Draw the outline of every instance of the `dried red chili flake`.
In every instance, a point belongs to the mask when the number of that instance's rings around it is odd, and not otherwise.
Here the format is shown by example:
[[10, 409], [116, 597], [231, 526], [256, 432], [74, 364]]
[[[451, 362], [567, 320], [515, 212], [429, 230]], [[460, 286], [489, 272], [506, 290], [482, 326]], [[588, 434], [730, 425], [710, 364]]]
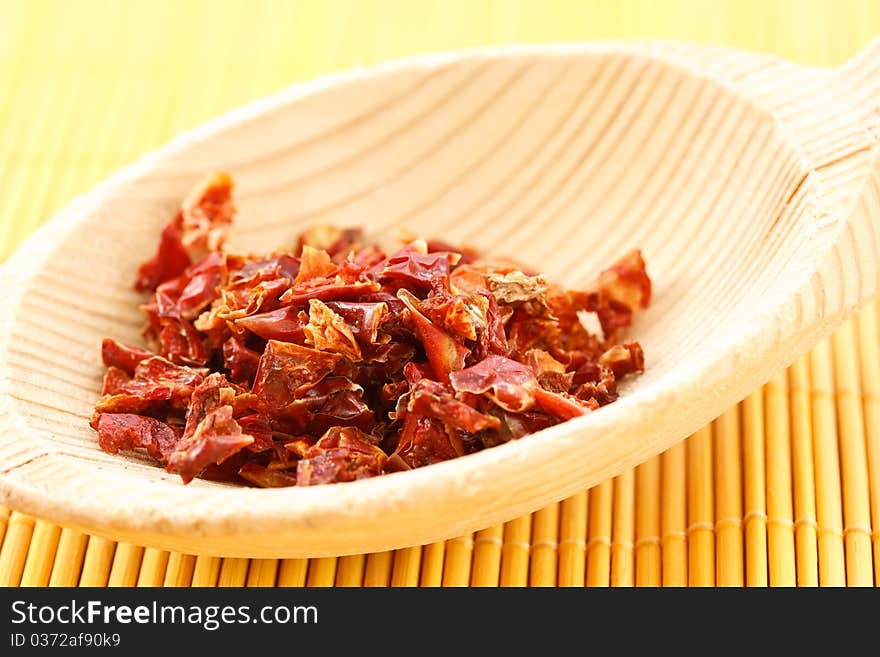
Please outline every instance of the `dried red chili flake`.
[[601, 355], [598, 362], [603, 366], [611, 369], [616, 377], [621, 377], [631, 373], [644, 371], [644, 353], [639, 343], [629, 342], [613, 346]]
[[235, 337], [230, 337], [223, 345], [224, 367], [229, 374], [231, 380], [237, 382], [248, 382], [252, 381], [259, 365], [261, 354], [245, 345]]
[[140, 292], [154, 290], [163, 281], [179, 276], [191, 263], [190, 257], [182, 242], [181, 227], [181, 218], [180, 215], [165, 225], [162, 231], [156, 255], [150, 260], [142, 264], [139, 269], [135, 285], [135, 289]]
[[210, 411], [197, 425], [191, 436], [181, 439], [168, 459], [168, 471], [179, 473], [185, 484], [189, 482], [211, 464], [218, 464], [237, 453], [254, 442], [254, 438], [244, 433], [241, 427], [232, 416], [233, 411], [232, 406], [226, 405]]
[[230, 287], [236, 285], [253, 285], [263, 280], [271, 280], [281, 278], [285, 278], [291, 282], [297, 277], [300, 269], [300, 258], [287, 251], [282, 250], [275, 253], [270, 257], [253, 259], [238, 257], [237, 266], [230, 268]]
[[276, 414], [278, 424], [292, 432], [299, 433], [306, 431], [310, 433], [319, 433], [332, 426], [355, 426], [367, 429], [375, 424], [374, 413], [363, 399], [363, 387], [347, 378], [339, 376], [329, 376], [316, 383], [303, 386], [296, 392], [295, 397], [285, 408]]
[[303, 394], [308, 385], [317, 383], [337, 368], [344, 359], [339, 355], [320, 351], [299, 345], [269, 340], [259, 363], [252, 390], [259, 400], [266, 413], [278, 413]]
[[504, 421], [502, 425], [504, 440], [518, 439], [526, 435], [545, 429], [558, 423], [558, 420], [546, 413], [538, 411], [528, 411], [520, 413], [514, 413], [504, 412], [503, 417]]
[[305, 245], [301, 255], [301, 268], [290, 288], [280, 298], [281, 304], [306, 305], [312, 300], [331, 301], [356, 301], [360, 295], [381, 290], [381, 286], [366, 276], [366, 265], [358, 262], [352, 253], [349, 258], [337, 265], [327, 252]]
[[599, 406], [592, 400], [585, 402], [565, 392], [552, 392], [541, 387], [537, 386], [534, 391], [535, 399], [538, 405], [546, 412], [551, 415], [563, 420], [571, 419], [588, 413]]
[[241, 428], [242, 432], [253, 437], [254, 442], [246, 448], [252, 452], [259, 453], [268, 451], [274, 448], [274, 432], [268, 419], [265, 415], [258, 413], [254, 413], [240, 417], [237, 417], [237, 421]]
[[565, 289], [512, 260], [484, 261], [473, 248], [457, 248], [446, 241], [415, 239], [390, 255], [366, 241], [362, 230], [322, 226], [309, 227], [292, 246], [266, 255], [233, 253], [225, 246], [235, 209], [230, 176], [215, 173], [196, 186], [161, 232], [156, 255], [140, 267], [134, 287], [152, 295], [141, 307], [147, 318], [146, 349], [107, 338], [102, 345], [102, 359], [107, 369], [92, 423], [101, 447], [110, 453], [139, 448], [187, 481], [197, 476], [264, 487], [303, 486], [356, 480], [428, 465], [496, 446], [591, 412], [618, 399], [618, 380], [645, 370], [644, 352], [637, 342], [620, 340], [636, 313], [649, 305], [652, 289], [641, 253], [633, 250], [599, 274], [594, 284], [583, 289]]
[[407, 413], [412, 413], [440, 420], [446, 427], [474, 433], [487, 429], [497, 429], [500, 425], [499, 419], [482, 413], [472, 406], [455, 398], [452, 389], [438, 382], [427, 379], [420, 379], [412, 388], [407, 406]]
[[318, 225], [310, 228], [300, 235], [297, 244], [298, 250], [302, 251], [305, 246], [324, 251], [335, 261], [343, 259], [351, 252], [359, 250], [363, 245], [364, 236], [362, 230], [358, 228], [347, 228], [343, 229], [328, 225]]
[[121, 393], [124, 389], [125, 385], [129, 382], [131, 377], [123, 370], [118, 367], [110, 365], [105, 374], [102, 387], [102, 396], [115, 395]]
[[319, 299], [311, 299], [309, 303], [309, 323], [304, 327], [305, 339], [306, 343], [322, 351], [327, 351], [339, 354], [354, 362], [362, 361], [361, 349], [351, 329], [344, 319]]
[[459, 254], [458, 264], [463, 265], [472, 263], [479, 259], [479, 251], [473, 248], [466, 246], [453, 246], [441, 240], [435, 239], [431, 239], [426, 242], [427, 253], [444, 252], [451, 252]]
[[232, 180], [227, 174], [218, 173], [210, 176], [194, 188], [185, 199], [179, 212], [163, 229], [156, 255], [140, 267], [135, 285], [137, 291], [155, 290], [162, 282], [180, 276], [194, 259], [199, 260], [204, 254], [219, 250], [225, 241], [235, 210], [232, 200]]
[[262, 269], [248, 278], [239, 278], [222, 289], [222, 300], [219, 304], [215, 302], [212, 312], [224, 320], [232, 321], [275, 309], [280, 306], [279, 297], [289, 290], [293, 280], [284, 272], [277, 269]]
[[288, 306], [279, 309], [242, 318], [235, 320], [235, 325], [240, 328], [246, 329], [255, 335], [266, 340], [271, 340], [301, 344], [305, 344], [305, 328], [309, 321], [309, 315], [297, 306]]
[[504, 315], [495, 297], [490, 293], [483, 291], [478, 291], [480, 295], [487, 299], [486, 326], [478, 338], [478, 344], [474, 352], [479, 359], [494, 355], [508, 356], [510, 348], [505, 330]]
[[315, 279], [310, 285], [289, 289], [280, 297], [280, 302], [284, 304], [303, 305], [314, 299], [324, 301], [353, 301], [358, 300], [363, 296], [380, 290], [381, 286], [373, 281], [361, 281], [345, 284], [339, 284], [332, 278]]
[[273, 470], [251, 461], [244, 464], [238, 471], [238, 475], [243, 479], [256, 486], [264, 488], [284, 487], [295, 486], [297, 482], [296, 474], [291, 474], [285, 471]]
[[210, 254], [203, 260], [187, 270], [184, 274], [186, 281], [176, 301], [175, 308], [176, 316], [189, 320], [197, 318], [203, 309], [210, 305], [219, 295], [220, 289], [227, 275], [226, 260], [223, 254], [215, 252]]
[[232, 198], [232, 181], [228, 174], [216, 173], [207, 177], [190, 192], [184, 200], [181, 207], [182, 244], [195, 260], [201, 255], [220, 250], [225, 241], [236, 210]]
[[398, 297], [404, 302], [410, 313], [410, 319], [419, 338], [434, 372], [442, 382], [447, 382], [451, 373], [463, 368], [466, 359], [471, 350], [460, 341], [436, 326], [422, 314], [417, 305], [419, 300], [404, 288], [398, 291]]
[[389, 311], [389, 304], [384, 302], [358, 302], [328, 301], [325, 306], [342, 318], [354, 336], [362, 346], [384, 344], [391, 340], [391, 336], [386, 334], [380, 335], [380, 330]]
[[400, 433], [396, 450], [393, 455], [398, 457], [410, 468], [416, 468], [451, 459], [464, 454], [460, 446], [460, 440], [454, 442], [441, 421], [433, 418], [412, 414], [407, 416]]
[[99, 444], [104, 451], [114, 454], [122, 450], [144, 448], [150, 456], [162, 463], [166, 463], [181, 435], [180, 430], [154, 418], [125, 413], [102, 413], [95, 426], [98, 433]]
[[175, 364], [159, 356], [153, 356], [142, 361], [136, 366], [133, 377], [127, 382], [114, 384], [112, 394], [105, 395], [97, 403], [96, 410], [100, 412], [121, 412], [142, 413], [149, 410], [160, 411], [166, 408], [179, 409], [187, 408], [193, 391], [203, 378], [203, 373], [195, 369]]
[[574, 374], [573, 383], [573, 392], [579, 398], [586, 401], [593, 400], [601, 406], [615, 401], [618, 397], [616, 379], [613, 371], [596, 363], [590, 362], [580, 367]]
[[427, 291], [439, 286], [448, 287], [450, 270], [460, 259], [460, 254], [443, 251], [428, 253], [426, 244], [422, 241], [417, 240], [372, 268], [370, 274], [381, 283], [391, 283], [398, 287], [406, 288], [412, 292]]
[[454, 373], [450, 377], [452, 387], [459, 392], [488, 395], [494, 403], [503, 409], [512, 412], [520, 412], [528, 410], [533, 407], [535, 402], [534, 391], [538, 386], [535, 376], [528, 366], [508, 358], [497, 356], [490, 356], [471, 367]]
[[233, 405], [237, 396], [245, 391], [234, 386], [227, 381], [225, 375], [218, 373], [212, 373], [198, 384], [191, 394], [186, 414], [186, 423], [183, 438], [188, 439], [194, 434], [196, 429], [209, 413], [221, 406]]
[[305, 452], [305, 457], [297, 464], [296, 475], [297, 485], [304, 486], [347, 481], [371, 477], [381, 474], [387, 455], [375, 443], [374, 439], [356, 428], [346, 427], [335, 427], [330, 429], [320, 438], [316, 444]]
[[547, 352], [540, 349], [531, 349], [524, 354], [524, 362], [530, 367], [542, 388], [555, 392], [566, 392], [570, 390], [575, 372], [567, 372], [564, 364], [557, 360]]
[[191, 323], [184, 319], [162, 318], [161, 323], [161, 329], [158, 337], [161, 354], [170, 361], [180, 364], [200, 366], [206, 364], [210, 356], [209, 352], [200, 334]]
[[102, 341], [102, 359], [105, 366], [110, 367], [116, 367], [124, 371], [131, 377], [134, 373], [135, 369], [139, 363], [155, 355], [145, 349], [129, 346], [112, 339], [107, 338]]

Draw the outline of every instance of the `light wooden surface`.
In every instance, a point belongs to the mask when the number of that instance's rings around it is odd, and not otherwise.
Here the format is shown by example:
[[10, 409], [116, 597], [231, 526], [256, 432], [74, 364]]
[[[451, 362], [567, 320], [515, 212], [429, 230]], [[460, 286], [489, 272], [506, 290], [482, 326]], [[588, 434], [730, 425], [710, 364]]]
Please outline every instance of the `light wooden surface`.
[[[786, 52], [785, 48], [791, 48], [786, 54], [799, 55], [802, 59], [815, 63], [836, 63], [851, 52], [853, 44], [864, 40], [872, 31], [876, 31], [876, 21], [872, 24], [873, 6], [866, 4], [858, 5], [843, 3], [849, 11], [831, 12], [827, 3], [799, 3], [798, 21], [794, 22], [789, 21], [783, 5], [771, 5], [769, 12], [769, 26], [766, 30], [755, 29], [754, 12], [756, 6], [750, 7], [739, 5], [740, 14], [728, 13], [727, 5], [722, 9], [718, 9], [717, 5], [708, 9], [701, 3], [700, 7], [692, 3], [684, 3], [666, 4], [661, 8], [646, 10], [644, 4], [637, 4], [634, 10], [632, 5], [618, 4], [592, 6], [585, 8], [579, 7], [571, 14], [571, 8], [560, 7], [558, 14], [559, 18], [571, 17], [578, 13], [589, 20], [577, 22], [566, 21], [564, 28], [561, 21], [557, 29], [557, 36], [566, 37], [565, 31], [576, 28], [583, 30], [586, 36], [593, 30], [598, 30], [598, 34], [608, 36], [608, 25], [616, 25], [620, 35], [623, 29], [623, 35], [639, 35], [638, 29], [643, 25], [650, 25], [650, 29], [654, 35], [665, 36], [690, 37], [700, 40], [737, 40], [735, 33], [738, 26], [749, 25], [749, 31], [740, 30], [738, 42], [753, 46], [759, 46], [762, 39], [767, 42], [767, 49], [775, 48]], [[546, 39], [547, 35], [541, 34], [541, 30], [546, 30], [547, 23], [539, 20], [522, 20], [512, 21], [507, 17], [501, 21], [495, 21], [493, 12], [494, 10], [490, 5], [488, 13], [493, 18], [487, 23], [504, 23], [507, 27], [499, 30], [492, 37], [505, 39], [496, 35], [504, 33], [504, 29], [513, 25], [509, 34], [523, 34], [522, 38], [528, 38], [528, 34], [533, 34], [532, 39]], [[441, 27], [445, 27], [452, 23], [455, 27], [456, 32], [455, 39], [469, 38], [467, 24], [476, 14], [467, 14], [468, 20], [462, 21], [459, 17], [464, 15], [464, 9], [446, 5], [452, 9], [442, 9], [451, 12], [452, 16], [448, 23], [432, 21], [429, 28], [425, 30], [428, 34], [441, 31]], [[7, 200], [7, 205], [11, 203], [16, 210], [25, 208], [25, 213], [17, 212], [16, 217], [26, 218], [30, 215], [32, 223], [39, 215], [29, 206], [23, 202], [28, 199], [28, 195], [23, 195], [20, 184], [16, 186], [18, 193], [11, 196], [12, 200]], [[84, 129], [88, 121], [95, 120], [99, 125], [101, 117], [100, 112], [106, 111], [103, 107], [95, 111], [90, 108], [72, 123]], [[446, 549], [446, 567], [450, 575], [450, 579], [454, 579], [456, 558], [455, 546], [460, 543], [450, 542]], [[39, 25], [39, 6], [35, 5], [35, 9], [30, 8], [23, 10], [19, 7], [13, 5], [13, 10], [19, 11], [29, 22], [30, 26]], [[10, 70], [16, 67], [35, 67], [39, 68], [40, 64], [23, 58], [2, 59], [4, 65], [8, 65]], [[66, 139], [69, 145], [71, 139], [82, 141], [88, 137], [87, 133], [66, 130], [62, 125], [56, 128], [59, 135]], [[536, 6], [530, 7], [518, 6], [509, 14], [529, 18], [540, 13], [543, 18], [546, 12], [539, 12]], [[69, 182], [80, 176], [86, 175], [80, 167], [73, 173], [69, 167], [55, 169], [66, 173], [68, 189], [82, 189]], [[674, 573], [674, 561], [666, 560], [667, 554], [673, 559], [674, 549], [664, 550], [664, 574], [671, 567], [670, 573]], [[867, 454], [852, 453], [856, 463], [863, 458], [870, 458], [877, 448], [868, 443]], [[10, 523], [10, 531], [18, 531], [17, 527], [22, 527], [22, 533], [27, 526], [27, 522], [20, 522], [16, 520], [19, 516], [13, 514]], [[697, 26], [700, 17], [710, 16], [734, 19], [724, 21], [723, 25], [717, 21], [708, 23], [704, 21], [702, 25]], [[432, 45], [431, 36], [420, 35], [419, 48], [411, 48], [415, 50], [423, 47], [431, 49]], [[59, 194], [53, 185], [47, 193], [41, 194], [41, 202], [46, 204], [53, 194]], [[674, 546], [676, 533], [667, 534], [664, 528], [664, 545]], [[852, 500], [854, 495], [860, 499], [864, 498], [859, 491], [862, 487], [858, 482], [848, 495]], [[830, 24], [836, 25], [835, 21], [841, 21], [845, 29], [829, 30], [825, 35], [825, 28]], [[179, 111], [175, 116], [180, 116], [180, 112], [196, 112], [197, 103], [190, 102], [187, 109]], [[40, 139], [31, 136], [30, 140], [18, 140], [19, 144], [40, 144]], [[858, 561], [861, 553], [858, 549], [853, 548], [847, 555]], [[330, 9], [323, 8], [316, 10], [320, 15], [325, 11], [341, 10], [339, 6], [324, 5]], [[394, 47], [395, 41], [386, 39], [378, 49]], [[861, 537], [857, 526], [852, 532], [848, 526], [848, 537]], [[23, 225], [22, 233], [27, 230], [27, 221], [18, 221], [18, 226], [13, 227], [17, 230]], [[137, 30], [128, 36], [135, 36], [129, 42], [134, 43], [133, 48], [137, 50]], [[851, 511], [848, 515], [858, 518], [861, 511], [857, 508]], [[849, 480], [844, 477], [839, 488], [846, 490]], [[42, 93], [49, 93], [45, 90], [35, 90], [32, 95], [35, 99]], [[870, 433], [874, 428], [868, 424], [862, 427], [862, 431]], [[833, 535], [824, 534], [820, 531], [820, 546], [824, 537], [830, 540]], [[665, 525], [668, 509], [664, 500], [663, 512]], [[223, 93], [232, 93], [236, 85], [232, 85], [229, 89], [224, 87]], [[17, 110], [23, 104], [19, 102], [7, 106]], [[817, 490], [817, 496], [821, 499], [823, 494], [832, 494], [822, 490]], [[0, 556], [0, 565], [7, 563], [10, 559], [4, 559], [5, 554]], [[115, 102], [122, 104], [129, 102], [130, 98], [124, 99], [120, 98]], [[858, 20], [849, 19], [848, 23], [843, 20], [845, 16], [855, 16]], [[809, 529], [809, 523], [800, 523], [797, 527]], [[675, 523], [675, 514], [668, 516], [668, 522]], [[692, 20], [689, 24], [679, 20], [685, 16]], [[296, 571], [291, 571], [292, 581], [297, 581]], [[486, 36], [476, 39], [480, 41], [493, 40]], [[861, 490], [873, 494], [876, 490], [876, 485], [867, 491]], [[15, 550], [4, 547], [4, 553], [8, 552], [12, 554]], [[149, 24], [149, 20], [142, 21], [137, 25], [142, 26]], [[19, 100], [27, 94], [19, 93], [15, 100]], [[803, 27], [813, 25], [813, 33]], [[346, 40], [346, 44], [354, 43], [358, 39]], [[760, 519], [760, 516], [748, 516], [747, 519]], [[140, 56], [145, 61], [149, 60], [141, 51]], [[865, 499], [866, 506], [861, 507], [867, 509], [872, 507]], [[12, 161], [7, 149], [6, 161]], [[818, 471], [816, 485], [819, 486], [820, 479]], [[267, 51], [273, 46], [270, 42], [266, 47]], [[278, 71], [279, 67], [267, 75], [272, 75]], [[8, 11], [10, 5], [4, 5], [3, 9]], [[342, 7], [342, 14], [350, 7]], [[570, 544], [576, 547], [577, 543], [576, 539]], [[224, 85], [215, 84], [214, 90]], [[859, 541], [848, 541], [857, 546]], [[183, 93], [192, 93], [192, 89], [188, 89]], [[664, 482], [668, 479], [664, 469]], [[799, 490], [796, 477], [795, 490]], [[212, 18], [212, 20], [230, 20], [219, 18]], [[698, 32], [702, 30], [699, 34], [690, 34], [691, 31]], [[857, 423], [855, 429], [851, 429], [850, 433], [859, 428]], [[9, 180], [7, 176], [4, 183], [9, 184]], [[749, 475], [747, 471], [746, 476], [747, 486]], [[49, 63], [51, 67], [51, 57], [47, 57]], [[555, 20], [558, 16], [554, 15], [550, 17]], [[215, 98], [222, 95], [219, 91]], [[870, 531], [867, 535], [870, 543]], [[20, 173], [18, 180], [23, 180]], [[370, 7], [368, 11], [372, 11], [374, 7]], [[86, 99], [82, 103], [89, 104]], [[96, 165], [91, 169], [99, 169]], [[402, 35], [399, 39], [406, 40]], [[184, 75], [177, 71], [178, 76]], [[664, 456], [664, 466], [667, 460]], [[866, 467], [863, 461], [861, 467]], [[817, 36], [821, 31], [822, 37]], [[186, 85], [180, 84], [181, 89]], [[159, 119], [153, 118], [154, 123]], [[193, 10], [194, 15], [199, 13]], [[597, 539], [603, 536], [598, 534]], [[467, 546], [466, 542], [460, 545]], [[870, 569], [870, 560], [867, 565]], [[863, 379], [866, 374], [862, 372]], [[118, 148], [114, 143], [113, 148]], [[65, 47], [63, 43], [59, 47]], [[675, 463], [674, 459], [669, 463]], [[96, 545], [98, 541], [93, 539]], [[207, 45], [206, 50], [211, 48]], [[44, 68], [47, 63], [43, 62]], [[3, 24], [9, 25], [7, 21]], [[200, 86], [199, 90], [204, 91]], [[98, 57], [96, 61], [102, 59]], [[113, 141], [108, 138], [108, 142]], [[874, 483], [872, 479], [869, 483]], [[282, 573], [286, 570], [282, 568]]]

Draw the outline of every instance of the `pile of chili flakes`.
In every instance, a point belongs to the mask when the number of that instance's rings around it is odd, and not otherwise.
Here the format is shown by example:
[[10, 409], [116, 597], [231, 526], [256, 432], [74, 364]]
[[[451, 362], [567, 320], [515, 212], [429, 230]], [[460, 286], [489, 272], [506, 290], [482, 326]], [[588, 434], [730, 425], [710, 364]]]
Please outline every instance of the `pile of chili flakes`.
[[270, 487], [344, 482], [422, 466], [483, 450], [590, 412], [617, 399], [617, 380], [644, 369], [644, 356], [638, 342], [617, 342], [635, 312], [648, 305], [652, 289], [640, 252], [635, 250], [601, 273], [591, 288], [572, 292], [513, 265], [481, 260], [475, 251], [417, 239], [390, 256], [364, 241], [361, 231], [319, 226], [302, 235], [296, 248], [263, 256], [234, 254], [223, 248], [235, 213], [230, 177], [214, 173], [189, 193], [175, 217], [163, 228], [157, 254], [139, 268], [135, 289], [153, 294], [142, 308], [149, 321], [144, 333], [150, 350], [104, 339], [102, 353], [107, 372], [92, 423], [102, 448], [111, 453], [139, 447], [187, 483], [197, 476]]

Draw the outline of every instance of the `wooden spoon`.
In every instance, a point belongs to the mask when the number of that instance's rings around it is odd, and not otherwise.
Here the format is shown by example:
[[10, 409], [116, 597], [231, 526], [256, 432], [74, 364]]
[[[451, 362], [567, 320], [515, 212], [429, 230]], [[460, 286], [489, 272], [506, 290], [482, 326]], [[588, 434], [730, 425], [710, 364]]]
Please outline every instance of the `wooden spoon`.
[[[213, 121], [138, 161], [69, 206], [37, 232], [0, 271], [0, 504], [116, 539], [183, 551], [247, 557], [306, 557], [375, 551], [434, 541], [509, 520], [611, 477], [666, 449], [735, 403], [827, 334], [878, 288], [880, 245], [880, 46], [878, 40], [850, 63], [832, 70], [798, 66], [777, 58], [722, 48], [669, 43], [595, 44], [503, 48], [423, 57], [298, 85]], [[137, 344], [142, 321], [131, 286], [136, 265], [152, 251], [160, 228], [193, 182], [211, 170], [230, 170], [237, 182], [239, 212], [234, 247], [265, 250], [287, 243], [308, 223], [360, 224], [383, 236], [402, 229], [515, 257], [572, 286], [587, 282], [601, 267], [632, 247], [643, 247], [656, 290], [653, 305], [632, 329], [647, 353], [647, 369], [611, 406], [520, 440], [427, 468], [342, 485], [264, 490], [197, 481], [187, 487], [144, 458], [104, 455], [87, 423], [101, 384], [100, 340], [109, 335]]]

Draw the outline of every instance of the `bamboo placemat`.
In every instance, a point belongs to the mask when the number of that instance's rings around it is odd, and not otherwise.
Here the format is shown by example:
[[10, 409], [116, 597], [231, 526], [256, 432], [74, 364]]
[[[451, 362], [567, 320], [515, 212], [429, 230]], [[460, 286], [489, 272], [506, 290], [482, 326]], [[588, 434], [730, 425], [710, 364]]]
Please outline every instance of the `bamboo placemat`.
[[[0, 585], [336, 586], [529, 585], [880, 585], [880, 304], [875, 302], [787, 370], [683, 443], [634, 470], [530, 516], [441, 543], [384, 553], [312, 560], [256, 560], [195, 557], [91, 537], [0, 507]], [[837, 65], [880, 31], [880, 3], [832, 0], [753, 1], [487, 2], [232, 2], [0, 0], [0, 261], [43, 220], [118, 166], [218, 112], [315, 74], [413, 53], [481, 44], [611, 38], [670, 38], [717, 42], [776, 53], [811, 64]]]

